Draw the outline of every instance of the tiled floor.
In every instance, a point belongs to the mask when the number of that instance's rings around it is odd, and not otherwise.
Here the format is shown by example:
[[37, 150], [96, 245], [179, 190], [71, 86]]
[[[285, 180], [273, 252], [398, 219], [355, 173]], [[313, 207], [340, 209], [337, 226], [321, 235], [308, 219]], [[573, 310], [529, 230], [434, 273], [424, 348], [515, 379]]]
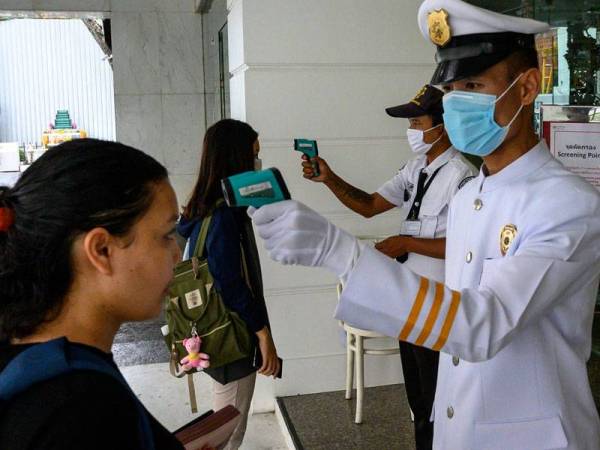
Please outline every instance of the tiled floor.
[[392, 385], [365, 389], [363, 423], [359, 425], [354, 423], [355, 401], [345, 400], [343, 391], [278, 398], [280, 408], [287, 413], [298, 450], [414, 450], [413, 426], [403, 385]]
[[[170, 430], [174, 430], [193, 419], [198, 414], [192, 414], [190, 409], [186, 379], [177, 379], [171, 376], [166, 362], [150, 364], [122, 367], [121, 370], [134, 391], [149, 410], [158, 420]], [[247, 430], [241, 450], [287, 450], [283, 436], [274, 414], [255, 414], [250, 416]], [[207, 375], [199, 374], [194, 376], [199, 413], [201, 413], [211, 408], [210, 403], [212, 389], [211, 380]]]
[[151, 321], [128, 323], [123, 324], [120, 329], [115, 338], [112, 351], [116, 362], [120, 367], [126, 366], [146, 364], [162, 362], [167, 362], [169, 354], [160, 331], [160, 327], [165, 324], [165, 320], [161, 317]]

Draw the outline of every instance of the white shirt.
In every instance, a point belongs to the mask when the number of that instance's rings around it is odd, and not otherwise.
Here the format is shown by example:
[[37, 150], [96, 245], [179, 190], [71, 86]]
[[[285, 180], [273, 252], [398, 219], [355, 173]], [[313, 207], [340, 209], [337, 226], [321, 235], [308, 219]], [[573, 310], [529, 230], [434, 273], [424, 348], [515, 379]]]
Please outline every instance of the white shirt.
[[[384, 199], [398, 207], [403, 207], [410, 210], [416, 196], [417, 184], [421, 170], [428, 174], [427, 180], [440, 168], [422, 200], [422, 204], [418, 217], [421, 223], [420, 233], [416, 237], [432, 239], [445, 237], [448, 209], [449, 204], [461, 185], [477, 174], [475, 167], [459, 152], [451, 146], [428, 165], [426, 155], [421, 155], [408, 161], [404, 167], [395, 176], [380, 187], [377, 191]], [[414, 253], [410, 253], [408, 259], [405, 264], [412, 270], [421, 275], [440, 281], [444, 281], [444, 260]]]
[[336, 314], [338, 319], [403, 340], [441, 351], [434, 411], [434, 449], [489, 450], [561, 449], [576, 450], [596, 450], [600, 448], [600, 422], [591, 393], [586, 367], [591, 350], [591, 330], [600, 274], [600, 193], [581, 178], [571, 173], [552, 157], [544, 143], [539, 144], [498, 173], [487, 177], [482, 173], [458, 192], [451, 203], [448, 221], [446, 260], [446, 286], [421, 277], [370, 248], [363, 247], [346, 283]]

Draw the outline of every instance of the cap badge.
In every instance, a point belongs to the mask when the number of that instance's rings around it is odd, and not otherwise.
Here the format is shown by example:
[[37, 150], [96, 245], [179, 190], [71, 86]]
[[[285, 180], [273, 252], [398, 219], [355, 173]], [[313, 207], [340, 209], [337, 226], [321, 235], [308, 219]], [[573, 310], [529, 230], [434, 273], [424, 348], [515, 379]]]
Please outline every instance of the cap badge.
[[503, 257], [505, 255], [514, 239], [517, 233], [517, 227], [512, 224], [507, 224], [502, 228], [500, 236], [500, 249]]
[[431, 11], [428, 15], [428, 28], [431, 41], [438, 46], [443, 46], [448, 43], [451, 38], [451, 30], [448, 21], [448, 13], [443, 9]]
[[409, 101], [419, 106], [421, 106], [421, 100], [420, 102], [421, 97], [423, 97], [427, 90], [427, 85], [426, 85], [422, 87], [412, 100]]

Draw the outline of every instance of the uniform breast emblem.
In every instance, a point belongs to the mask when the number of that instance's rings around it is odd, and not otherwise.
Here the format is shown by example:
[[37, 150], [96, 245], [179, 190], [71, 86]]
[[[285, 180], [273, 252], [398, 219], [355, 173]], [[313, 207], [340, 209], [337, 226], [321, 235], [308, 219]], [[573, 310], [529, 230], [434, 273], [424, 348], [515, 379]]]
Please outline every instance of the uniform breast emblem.
[[517, 233], [517, 227], [512, 224], [507, 224], [502, 228], [500, 236], [500, 247], [502, 256], [504, 256], [508, 250], [515, 237]]
[[443, 9], [431, 11], [428, 15], [428, 29], [430, 38], [433, 43], [439, 46], [443, 46], [448, 43], [451, 38], [451, 30], [448, 21], [448, 13]]

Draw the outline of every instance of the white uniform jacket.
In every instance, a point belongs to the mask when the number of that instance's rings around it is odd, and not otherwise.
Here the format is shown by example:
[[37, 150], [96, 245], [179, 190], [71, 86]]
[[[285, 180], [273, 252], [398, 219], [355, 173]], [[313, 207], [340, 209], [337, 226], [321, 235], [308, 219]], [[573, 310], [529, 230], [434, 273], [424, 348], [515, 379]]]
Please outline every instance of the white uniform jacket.
[[[384, 199], [400, 208], [404, 207], [408, 213], [414, 201], [419, 175], [422, 169], [430, 177], [439, 170], [422, 200], [422, 204], [419, 214], [421, 225], [419, 234], [414, 237], [429, 239], [442, 238], [446, 237], [447, 217], [450, 202], [463, 183], [475, 176], [477, 172], [474, 166], [460, 153], [451, 145], [428, 165], [426, 155], [421, 155], [408, 161], [404, 167], [391, 179], [382, 185], [377, 191]], [[444, 260], [414, 253], [410, 253], [405, 265], [414, 272], [437, 281], [443, 281], [445, 272]]]
[[600, 274], [600, 194], [584, 180], [572, 174], [550, 155], [545, 144], [541, 143], [494, 176], [479, 175], [460, 190], [451, 202], [448, 224], [446, 262], [446, 286], [416, 275], [403, 266], [364, 246], [348, 277], [336, 314], [336, 318], [394, 337], [441, 351], [434, 414], [434, 448], [440, 450], [536, 450], [549, 449], [600, 450], [600, 423], [591, 394], [586, 368], [591, 349], [591, 328]]

